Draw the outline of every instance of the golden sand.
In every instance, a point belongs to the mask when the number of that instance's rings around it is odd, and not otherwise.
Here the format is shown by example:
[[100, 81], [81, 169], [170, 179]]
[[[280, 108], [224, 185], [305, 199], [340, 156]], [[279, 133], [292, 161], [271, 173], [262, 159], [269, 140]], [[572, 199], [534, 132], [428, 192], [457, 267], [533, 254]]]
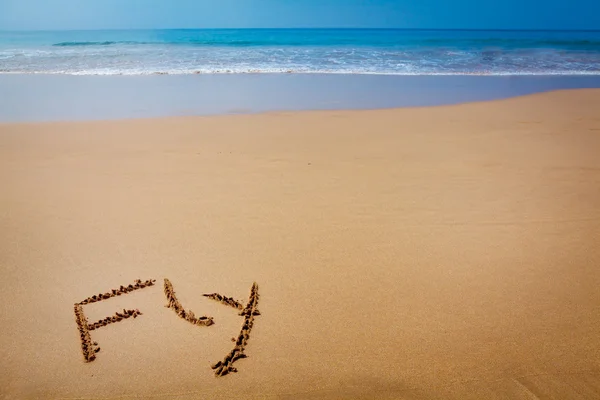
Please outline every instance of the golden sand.
[[[507, 100], [443, 107], [369, 111], [333, 111], [115, 121], [0, 125], [0, 399], [183, 399], [187, 398], [380, 399], [600, 399], [600, 90], [580, 90], [548, 93]], [[164, 305], [169, 301], [159, 284], [117, 294], [112, 289], [141, 278], [172, 281], [181, 309], [214, 318], [214, 326], [194, 326]], [[87, 363], [81, 350], [84, 336], [87, 354], [96, 358]], [[117, 324], [120, 311], [136, 318]], [[261, 288], [257, 313], [253, 281]], [[238, 372], [219, 376], [225, 364]]]

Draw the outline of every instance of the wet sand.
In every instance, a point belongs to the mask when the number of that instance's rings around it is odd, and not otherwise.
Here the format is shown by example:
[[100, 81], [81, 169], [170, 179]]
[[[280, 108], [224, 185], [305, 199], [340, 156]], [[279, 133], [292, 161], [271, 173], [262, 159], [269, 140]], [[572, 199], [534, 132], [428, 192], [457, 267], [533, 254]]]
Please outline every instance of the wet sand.
[[9, 399], [260, 398], [305, 399], [600, 399], [600, 89], [549, 92], [505, 100], [440, 107], [360, 111], [271, 112], [266, 114], [86, 122], [0, 124], [0, 327], [0, 397]]
[[183, 116], [197, 116], [319, 110], [356, 110], [435, 106], [494, 100], [558, 90], [589, 88], [600, 88], [600, 75], [502, 76], [481, 76], [473, 75], [437, 76], [421, 75], [411, 76], [343, 74], [219, 74], [193, 75], [107, 76], [84, 76], [32, 74], [0, 74], [0, 119], [0, 123], [81, 121], [152, 118]]

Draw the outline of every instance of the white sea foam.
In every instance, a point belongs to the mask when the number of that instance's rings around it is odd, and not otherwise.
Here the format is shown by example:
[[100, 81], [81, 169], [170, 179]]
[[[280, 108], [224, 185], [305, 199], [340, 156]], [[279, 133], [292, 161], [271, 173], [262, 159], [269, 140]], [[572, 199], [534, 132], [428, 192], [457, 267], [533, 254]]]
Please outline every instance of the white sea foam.
[[433, 71], [378, 71], [343, 69], [333, 70], [272, 68], [251, 68], [247, 69], [231, 68], [229, 69], [196, 69], [190, 70], [176, 69], [154, 70], [130, 69], [100, 69], [78, 70], [41, 70], [37, 71], [27, 70], [0, 70], [0, 74], [20, 74], [53, 75], [94, 76], [141, 76], [162, 75], [227, 74], [325, 74], [348, 75], [376, 75], [399, 76], [570, 76], [600, 76], [600, 71], [561, 70], [525, 71], [443, 71], [439, 72]]
[[437, 34], [433, 33], [414, 35], [390, 32], [365, 34], [342, 32], [303, 32], [270, 34], [262, 31], [227, 34], [210, 32], [170, 32], [130, 33], [96, 32], [85, 40], [70, 37], [68, 33], [56, 34], [45, 40], [37, 39], [17, 45], [11, 38], [10, 44], [3, 44], [0, 33], [0, 73], [90, 75], [221, 74], [276, 73], [406, 75], [600, 75], [600, 40], [584, 36], [550, 37], [529, 34], [509, 35], [505, 38], [483, 33], [465, 33], [456, 38], [449, 37], [456, 34]]

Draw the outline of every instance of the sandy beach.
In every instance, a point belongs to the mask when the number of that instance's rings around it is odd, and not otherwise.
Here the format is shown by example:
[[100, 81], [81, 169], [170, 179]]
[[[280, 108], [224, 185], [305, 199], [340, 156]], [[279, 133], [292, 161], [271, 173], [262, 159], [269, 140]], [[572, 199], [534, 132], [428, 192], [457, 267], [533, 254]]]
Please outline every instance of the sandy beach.
[[[272, 112], [263, 114], [104, 121], [0, 124], [0, 398], [7, 399], [458, 399], [600, 399], [600, 89], [549, 92], [504, 100], [437, 107], [355, 111]], [[91, 338], [93, 361], [86, 362], [73, 304], [78, 304], [89, 324], [114, 316], [109, 325], [83, 328]], [[217, 377], [211, 366], [226, 359], [242, 337], [244, 356], [233, 363], [237, 371]], [[166, 277], [186, 313], [184, 319], [163, 291]], [[202, 295], [215, 293], [234, 299], [220, 302]], [[135, 288], [135, 280], [157, 280], [153, 285]], [[84, 301], [107, 292], [101, 301]], [[254, 281], [259, 297], [250, 296]], [[239, 332], [250, 319], [251, 330]]]

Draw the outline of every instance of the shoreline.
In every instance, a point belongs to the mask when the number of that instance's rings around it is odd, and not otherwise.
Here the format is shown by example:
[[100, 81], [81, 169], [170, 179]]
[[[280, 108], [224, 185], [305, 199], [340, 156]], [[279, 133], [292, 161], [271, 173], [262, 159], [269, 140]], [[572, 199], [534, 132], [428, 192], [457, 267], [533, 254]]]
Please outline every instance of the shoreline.
[[330, 110], [194, 117], [0, 124], [0, 270], [4, 276], [0, 285], [0, 398], [142, 398], [167, 399], [220, 398], [385, 399], [494, 400], [529, 397], [571, 399], [600, 398], [600, 247], [600, 89], [556, 91], [500, 100], [433, 107], [366, 110]]

